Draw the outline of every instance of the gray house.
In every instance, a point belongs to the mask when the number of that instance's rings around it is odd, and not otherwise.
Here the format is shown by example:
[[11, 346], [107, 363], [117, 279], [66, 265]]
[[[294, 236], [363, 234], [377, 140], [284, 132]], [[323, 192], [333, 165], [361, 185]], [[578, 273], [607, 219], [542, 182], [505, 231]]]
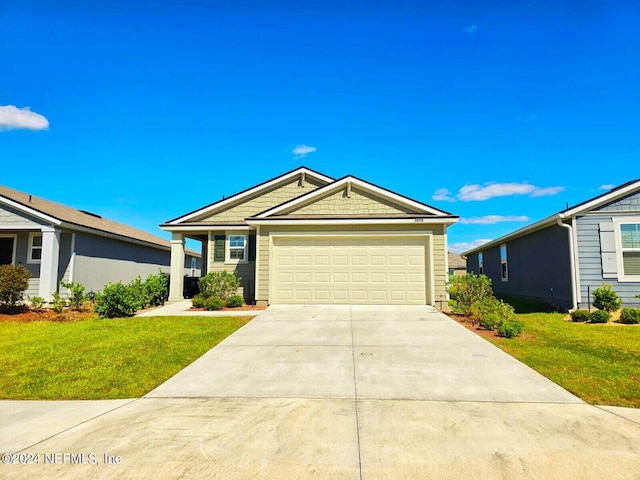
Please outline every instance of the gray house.
[[491, 278], [494, 290], [498, 295], [535, 299], [568, 309], [585, 308], [592, 300], [587, 293], [605, 283], [610, 284], [623, 301], [623, 306], [640, 306], [640, 299], [633, 297], [640, 293], [640, 180], [634, 180], [580, 204], [557, 213], [538, 222], [464, 253], [467, 258], [467, 271], [478, 274], [484, 274]]
[[[50, 300], [52, 292], [60, 291], [60, 281], [82, 283], [88, 292], [101, 290], [109, 282], [122, 281], [126, 283], [137, 277], [169, 271], [171, 246], [169, 241], [132, 227], [103, 218], [98, 215], [79, 210], [6, 187], [0, 185], [0, 264], [24, 265], [32, 275], [26, 294]], [[200, 255], [189, 250], [185, 256], [184, 275], [195, 276], [200, 275]]]

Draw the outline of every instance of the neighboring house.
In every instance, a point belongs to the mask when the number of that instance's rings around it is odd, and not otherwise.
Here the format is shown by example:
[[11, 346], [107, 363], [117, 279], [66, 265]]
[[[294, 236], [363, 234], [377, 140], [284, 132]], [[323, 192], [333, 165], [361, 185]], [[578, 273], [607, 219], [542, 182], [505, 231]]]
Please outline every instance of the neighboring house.
[[[289, 303], [431, 304], [446, 298], [445, 284], [447, 279], [446, 230], [458, 217], [434, 208], [349, 175], [336, 180], [303, 166], [266, 182], [165, 223], [160, 227], [172, 233], [172, 272], [179, 271], [184, 261], [185, 237], [202, 241], [203, 272], [227, 270], [235, 272], [242, 280], [242, 292], [247, 302], [263, 305]], [[180, 276], [172, 274], [169, 301], [182, 300], [183, 289]]]
[[585, 308], [593, 299], [587, 294], [604, 283], [611, 284], [614, 291], [622, 298], [624, 306], [639, 306], [640, 300], [635, 295], [640, 293], [640, 180], [633, 180], [610, 191], [523, 228], [503, 237], [463, 253], [467, 258], [468, 272], [487, 275], [492, 281], [494, 291], [501, 295], [535, 299], [568, 309]]
[[[163, 271], [168, 273], [170, 262], [170, 242], [146, 232], [79, 210], [6, 187], [0, 185], [0, 264], [24, 265], [31, 274], [27, 295], [38, 296], [50, 301], [52, 292], [66, 293], [65, 289], [60, 289], [60, 281], [82, 283], [88, 291], [99, 291], [109, 282], [128, 282], [139, 275], [143, 277]], [[200, 275], [200, 254], [188, 251], [180, 275]]]
[[461, 276], [467, 273], [467, 263], [465, 259], [460, 255], [453, 252], [448, 252], [448, 268], [449, 275], [457, 276]]

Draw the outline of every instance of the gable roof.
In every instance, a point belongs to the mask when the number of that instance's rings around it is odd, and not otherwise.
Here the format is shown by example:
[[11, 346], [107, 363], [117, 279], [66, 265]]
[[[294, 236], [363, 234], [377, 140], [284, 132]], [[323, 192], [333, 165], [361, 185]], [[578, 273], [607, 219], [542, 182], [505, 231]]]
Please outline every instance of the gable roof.
[[466, 269], [466, 260], [460, 255], [456, 253], [452, 252], [448, 252], [448, 264], [449, 268], [458, 269]]
[[78, 210], [67, 206], [0, 185], [0, 204], [8, 205], [20, 211], [39, 219], [45, 223], [72, 229], [89, 230], [119, 237], [123, 240], [132, 243], [143, 243], [155, 247], [160, 247], [166, 250], [170, 250], [170, 242], [161, 238], [133, 227], [110, 220], [91, 213]]
[[527, 234], [550, 226], [560, 221], [577, 216], [610, 203], [625, 196], [640, 190], [640, 179], [636, 179], [616, 187], [602, 194], [563, 210], [532, 224], [467, 251], [461, 254], [465, 257], [472, 254], [505, 242], [509, 240], [523, 236]]
[[308, 175], [327, 183], [333, 182], [334, 179], [306, 167], [302, 166], [274, 178], [230, 196], [181, 216], [165, 222], [163, 226], [179, 225], [179, 224], [210, 213], [213, 211], [221, 209], [242, 199], [254, 196], [278, 184], [286, 181], [302, 174]]
[[252, 217], [251, 220], [264, 219], [268, 219], [283, 213], [292, 208], [308, 203], [314, 199], [322, 197], [330, 193], [341, 189], [351, 185], [385, 198], [391, 201], [414, 209], [418, 214], [431, 216], [446, 217], [455, 217], [454, 215], [396, 193], [363, 180], [351, 175], [347, 175], [324, 186], [262, 212]]

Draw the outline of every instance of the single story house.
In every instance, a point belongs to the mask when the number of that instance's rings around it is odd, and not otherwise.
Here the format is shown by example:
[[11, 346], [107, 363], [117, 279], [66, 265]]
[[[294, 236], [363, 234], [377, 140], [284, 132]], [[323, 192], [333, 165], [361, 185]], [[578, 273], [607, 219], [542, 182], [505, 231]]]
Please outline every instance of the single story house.
[[[48, 301], [52, 299], [52, 292], [66, 293], [66, 289], [61, 289], [60, 282], [83, 284], [87, 292], [102, 290], [107, 283], [121, 281], [128, 283], [139, 275], [144, 278], [150, 274], [169, 271], [171, 246], [169, 241], [129, 226], [109, 220], [98, 215], [76, 209], [0, 185], [0, 264], [24, 265], [31, 274], [27, 295], [41, 297]], [[188, 251], [179, 275], [200, 275], [200, 253]]]
[[226, 270], [235, 272], [242, 280], [242, 292], [247, 302], [261, 305], [290, 303], [393, 304], [431, 304], [446, 299], [447, 264], [446, 227], [457, 221], [458, 217], [349, 175], [337, 180], [304, 166], [164, 223], [160, 227], [172, 233], [172, 271], [169, 301], [177, 301], [183, 299], [183, 286], [178, 272], [184, 262], [185, 238], [202, 241], [203, 272]]
[[592, 300], [588, 294], [603, 284], [610, 284], [623, 301], [623, 306], [640, 306], [640, 299], [635, 297], [640, 291], [640, 180], [634, 180], [584, 202], [488, 243], [463, 253], [467, 258], [468, 272], [487, 275], [492, 281], [494, 291], [499, 295], [534, 299], [568, 309], [586, 308]]
[[464, 276], [467, 272], [467, 263], [465, 258], [458, 254], [453, 252], [448, 252], [448, 262], [449, 270], [448, 268], [449, 275], [456, 276]]

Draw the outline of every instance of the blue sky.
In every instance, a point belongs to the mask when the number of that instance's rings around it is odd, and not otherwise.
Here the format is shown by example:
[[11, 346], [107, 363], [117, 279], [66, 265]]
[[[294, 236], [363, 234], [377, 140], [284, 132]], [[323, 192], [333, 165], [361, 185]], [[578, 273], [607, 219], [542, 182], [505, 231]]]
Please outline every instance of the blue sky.
[[358, 1], [349, 2], [233, 1], [104, 1], [100, 2], [0, 0], [0, 144], [1, 184], [124, 222], [167, 238], [157, 225], [302, 165], [334, 177], [350, 174], [462, 217], [449, 231], [449, 243], [458, 251], [497, 237], [640, 176], [640, 3], [603, 1], [552, 2], [548, 1]]

